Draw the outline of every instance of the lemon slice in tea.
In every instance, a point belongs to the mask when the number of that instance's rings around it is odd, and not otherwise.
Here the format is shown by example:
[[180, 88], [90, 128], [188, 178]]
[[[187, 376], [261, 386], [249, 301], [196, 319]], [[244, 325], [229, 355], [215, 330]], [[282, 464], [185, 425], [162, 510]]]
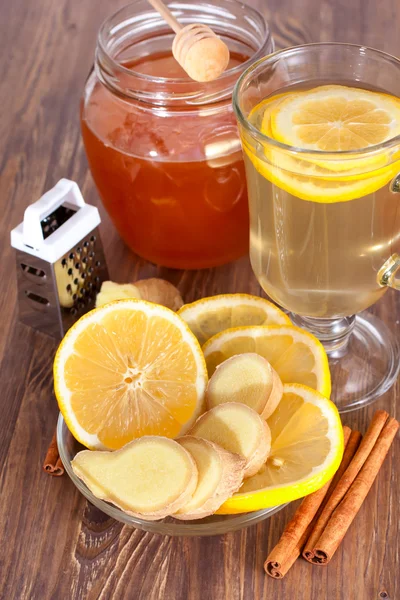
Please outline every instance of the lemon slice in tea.
[[400, 100], [392, 96], [362, 89], [336, 85], [327, 85], [298, 93], [294, 92], [290, 93], [276, 105], [276, 109], [271, 113], [271, 128], [274, 139], [297, 148], [330, 152], [360, 150], [379, 144], [400, 134]]

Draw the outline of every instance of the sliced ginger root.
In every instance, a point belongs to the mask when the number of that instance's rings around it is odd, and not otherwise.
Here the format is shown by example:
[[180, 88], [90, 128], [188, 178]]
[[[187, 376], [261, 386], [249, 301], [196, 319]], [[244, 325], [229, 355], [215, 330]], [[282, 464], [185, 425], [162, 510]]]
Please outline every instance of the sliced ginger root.
[[116, 300], [120, 300], [128, 298], [140, 298], [140, 293], [138, 289], [135, 285], [131, 284], [120, 284], [110, 281], [104, 281], [99, 292], [96, 297], [96, 308], [107, 304], [111, 302]]
[[128, 298], [136, 298], [144, 300], [170, 308], [171, 310], [176, 311], [182, 307], [183, 301], [178, 289], [172, 284], [165, 280], [157, 278], [151, 278], [136, 281], [134, 284], [120, 284], [110, 281], [103, 282], [101, 289], [96, 298], [96, 307], [100, 307], [113, 301]]
[[196, 489], [191, 498], [174, 514], [174, 518], [185, 520], [200, 519], [212, 514], [241, 487], [243, 480], [246, 461], [238, 455], [227, 451], [218, 445], [204, 439], [191, 436], [184, 436], [177, 441], [190, 453], [195, 460], [198, 472], [198, 480]]
[[148, 278], [150, 279], [145, 279], [134, 282], [134, 286], [139, 290], [140, 298], [147, 301], [162, 305], [174, 311], [179, 310], [183, 305], [183, 299], [178, 289], [174, 285], [167, 281], [159, 278]]
[[157, 436], [145, 436], [129, 443], [119, 450], [112, 452], [83, 450], [77, 454], [71, 464], [75, 473], [87, 486], [96, 497], [110, 502], [129, 514], [147, 520], [156, 520], [161, 519], [175, 512], [188, 502], [196, 488], [198, 476], [196, 464], [190, 453], [182, 445], [171, 439]]
[[188, 434], [211, 441], [228, 451], [242, 456], [246, 461], [244, 476], [246, 478], [255, 474], [265, 462], [269, 454], [271, 446], [271, 434], [268, 426], [256, 411], [244, 404], [231, 402], [218, 405], [199, 417]]
[[244, 353], [230, 358], [219, 365], [209, 381], [206, 393], [207, 405], [210, 409], [218, 405], [229, 402], [243, 403], [257, 412], [263, 419], [267, 419], [274, 411], [282, 397], [283, 391], [283, 385], [277, 373], [265, 358], [255, 353]]

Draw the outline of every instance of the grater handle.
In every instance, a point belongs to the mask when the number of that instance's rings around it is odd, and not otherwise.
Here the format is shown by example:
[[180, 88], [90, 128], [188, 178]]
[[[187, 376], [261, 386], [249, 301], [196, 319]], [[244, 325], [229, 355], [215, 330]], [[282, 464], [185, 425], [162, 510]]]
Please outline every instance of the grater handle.
[[43, 195], [38, 201], [27, 207], [24, 214], [23, 231], [23, 241], [26, 246], [33, 248], [37, 250], [43, 245], [44, 241], [43, 233], [41, 225], [41, 221], [63, 204], [66, 203], [71, 207], [81, 208], [85, 206], [85, 202], [76, 182], [63, 178], [50, 190]]

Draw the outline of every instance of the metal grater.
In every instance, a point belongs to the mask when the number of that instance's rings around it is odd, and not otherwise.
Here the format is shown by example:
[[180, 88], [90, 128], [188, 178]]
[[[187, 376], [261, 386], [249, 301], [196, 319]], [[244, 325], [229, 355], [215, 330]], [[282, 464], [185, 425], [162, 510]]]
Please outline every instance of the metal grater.
[[95, 299], [103, 281], [108, 280], [108, 271], [98, 229], [100, 222], [100, 216], [97, 208], [86, 204], [76, 183], [66, 179], [61, 179], [56, 186], [46, 193], [37, 201], [25, 210], [23, 222], [11, 231], [11, 244], [16, 250], [17, 277], [20, 321], [53, 337], [62, 338], [74, 322], [95, 306]]

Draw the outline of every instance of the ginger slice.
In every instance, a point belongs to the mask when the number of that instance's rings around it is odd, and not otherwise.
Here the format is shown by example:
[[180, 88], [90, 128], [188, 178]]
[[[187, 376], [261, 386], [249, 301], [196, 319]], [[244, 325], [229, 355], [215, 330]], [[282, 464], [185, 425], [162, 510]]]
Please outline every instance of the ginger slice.
[[255, 353], [244, 353], [230, 358], [219, 365], [209, 381], [206, 394], [207, 404], [209, 408], [228, 402], [237, 402], [245, 404], [254, 410], [265, 419], [269, 417], [278, 405], [283, 393], [283, 386], [278, 375], [267, 360], [263, 357]]
[[96, 497], [112, 503], [130, 515], [147, 520], [158, 520], [175, 512], [188, 502], [196, 488], [198, 476], [196, 464], [190, 453], [181, 445], [172, 439], [156, 436], [145, 436], [129, 443], [119, 450], [112, 452], [83, 450], [77, 454], [71, 464], [75, 473], [87, 486]]
[[100, 291], [97, 295], [96, 300], [96, 307], [100, 307], [113, 301], [129, 298], [136, 298], [144, 300], [167, 307], [174, 311], [176, 311], [183, 306], [183, 300], [177, 288], [172, 284], [165, 280], [157, 278], [150, 278], [136, 281], [132, 284], [121, 284], [110, 281], [103, 282]]
[[131, 284], [119, 284], [112, 281], [104, 281], [99, 292], [96, 297], [96, 308], [117, 300], [120, 300], [130, 298], [141, 298], [140, 293], [138, 289], [135, 285]]
[[173, 515], [176, 519], [189, 520], [203, 518], [212, 514], [229, 498], [239, 489], [243, 481], [244, 471], [246, 461], [238, 455], [227, 451], [210, 441], [192, 436], [185, 436], [177, 440], [192, 456], [196, 463], [198, 471], [198, 483], [192, 498]]
[[246, 461], [244, 477], [249, 477], [257, 473], [268, 457], [271, 446], [271, 434], [268, 426], [254, 410], [244, 404], [231, 402], [218, 405], [199, 417], [189, 434], [198, 437], [206, 439], [219, 445], [226, 450], [241, 455]]
[[283, 384], [277, 372], [271, 367], [272, 371], [273, 381], [272, 389], [266, 404], [261, 414], [261, 418], [266, 420], [270, 417], [275, 410], [279, 404], [283, 396]]
[[174, 285], [167, 281], [159, 278], [148, 278], [150, 279], [145, 279], [134, 282], [134, 286], [139, 290], [140, 298], [157, 304], [160, 304], [174, 311], [179, 310], [183, 305], [183, 300], [181, 295], [177, 288]]

